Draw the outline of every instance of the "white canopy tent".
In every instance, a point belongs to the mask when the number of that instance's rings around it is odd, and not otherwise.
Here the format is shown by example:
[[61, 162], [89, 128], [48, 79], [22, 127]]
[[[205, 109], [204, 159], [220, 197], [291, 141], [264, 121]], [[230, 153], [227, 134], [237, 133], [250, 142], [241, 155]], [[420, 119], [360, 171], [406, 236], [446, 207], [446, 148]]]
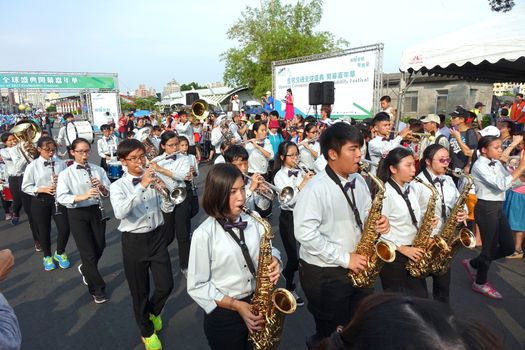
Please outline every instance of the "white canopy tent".
[[455, 76], [471, 81], [502, 82], [525, 82], [525, 20], [525, 6], [514, 9], [508, 13], [495, 13], [491, 19], [477, 22], [471, 26], [455, 32], [447, 34], [416, 46], [410, 47], [403, 52], [400, 68], [400, 72], [417, 73], [432, 75]]

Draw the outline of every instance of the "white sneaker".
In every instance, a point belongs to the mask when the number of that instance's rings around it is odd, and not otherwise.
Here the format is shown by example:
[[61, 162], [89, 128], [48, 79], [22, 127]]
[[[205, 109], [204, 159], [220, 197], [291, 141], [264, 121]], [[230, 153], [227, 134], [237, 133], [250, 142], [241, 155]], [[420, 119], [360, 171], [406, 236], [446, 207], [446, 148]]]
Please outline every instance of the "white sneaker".
[[80, 274], [82, 277], [83, 283], [87, 286], [88, 284], [85, 277], [82, 272], [81, 269], [82, 264], [81, 263], [78, 267], [78, 270]]

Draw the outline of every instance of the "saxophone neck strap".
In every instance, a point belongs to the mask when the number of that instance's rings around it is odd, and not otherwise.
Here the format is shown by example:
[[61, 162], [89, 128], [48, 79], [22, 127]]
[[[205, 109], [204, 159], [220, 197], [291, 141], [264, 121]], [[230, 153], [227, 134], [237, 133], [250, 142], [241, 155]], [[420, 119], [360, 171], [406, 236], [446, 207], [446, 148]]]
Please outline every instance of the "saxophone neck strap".
[[[441, 196], [440, 194], [441, 204], [441, 213], [442, 219], [446, 219], [446, 207], [444, 197], [443, 183], [441, 183], [440, 186]], [[430, 175], [430, 174], [426, 168], [424, 169], [423, 170], [423, 174], [429, 182], [434, 188], [436, 188], [435, 184]]]
[[413, 225], [418, 229], [418, 223], [415, 214], [408, 196], [403, 193], [397, 183], [391, 178], [389, 178], [387, 182], [391, 185], [394, 189], [404, 200], [407, 206]]
[[256, 278], [256, 272], [254, 264], [249, 253], [249, 251], [245, 241], [244, 229], [238, 227], [239, 233], [239, 237], [235, 234], [232, 228], [225, 228], [226, 221], [223, 219], [217, 219], [217, 220], [223, 229], [230, 234], [230, 235], [240, 248], [243, 256], [250, 271], [252, 275]]
[[343, 193], [347, 201], [351, 208], [354, 215], [355, 220], [360, 230], [363, 231], [363, 224], [358, 210], [356, 204], [355, 196], [353, 187], [351, 187], [351, 191], [353, 202], [349, 197], [347, 191], [345, 191], [342, 185], [340, 180], [335, 172], [331, 169], [328, 164], [325, 169], [327, 174], [330, 178], [340, 189]]

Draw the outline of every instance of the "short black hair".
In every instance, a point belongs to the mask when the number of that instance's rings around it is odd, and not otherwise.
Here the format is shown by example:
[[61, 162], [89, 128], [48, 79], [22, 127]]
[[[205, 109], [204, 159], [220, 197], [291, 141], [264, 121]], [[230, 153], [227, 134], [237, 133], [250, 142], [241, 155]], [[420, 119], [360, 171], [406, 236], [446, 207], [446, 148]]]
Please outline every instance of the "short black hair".
[[156, 125], [152, 127], [152, 131], [158, 131], [163, 129], [160, 127], [160, 126]]
[[177, 142], [179, 140], [176, 133], [172, 131], [167, 131], [162, 134], [160, 138], [161, 138], [160, 142], [159, 147], [159, 154], [163, 154], [165, 151], [163, 147], [160, 147], [160, 146], [164, 146], [169, 140], [173, 138], [177, 138]]
[[503, 116], [507, 117], [509, 114], [509, 110], [506, 108], [505, 108], [501, 110], [500, 115]]
[[187, 142], [189, 146], [189, 140], [186, 136], [182, 135], [180, 135], [178, 136], [179, 142], [179, 143], [182, 142]]
[[70, 150], [76, 150], [77, 145], [81, 143], [86, 143], [89, 147], [91, 150], [91, 145], [89, 141], [87, 139], [83, 138], [78, 138], [74, 140], [71, 145]]
[[488, 148], [491, 143], [495, 141], [499, 140], [499, 137], [491, 135], [486, 136], [482, 137], [481, 137], [478, 142], [478, 148], [477, 148], [480, 152], [481, 153], [482, 148]]
[[234, 161], [238, 160], [247, 161], [249, 156], [249, 155], [246, 149], [240, 145], [232, 145], [225, 151], [223, 157], [224, 155], [225, 160], [227, 163], [231, 163]]
[[102, 131], [106, 130], [110, 130], [110, 126], [108, 124], [104, 124], [100, 126], [100, 130]]
[[261, 117], [262, 115], [267, 116], [268, 116], [268, 112], [264, 111], [261, 113]]
[[390, 121], [390, 116], [385, 112], [378, 112], [374, 117], [372, 121], [372, 125], [374, 126], [380, 122], [386, 121]]
[[341, 149], [346, 143], [351, 142], [357, 144], [361, 147], [363, 144], [363, 138], [361, 134], [357, 128], [348, 124], [344, 122], [340, 122], [334, 124], [326, 129], [322, 134], [320, 138], [320, 144], [322, 153], [326, 160], [330, 159], [328, 156], [328, 152], [331, 148], [338, 154], [340, 153]]
[[210, 216], [221, 220], [225, 220], [231, 209], [229, 205], [230, 193], [235, 182], [238, 178], [242, 178], [242, 173], [236, 166], [226, 163], [214, 165], [210, 170], [207, 175], [204, 188], [204, 192], [202, 202], [202, 206], [205, 212]]
[[434, 157], [437, 152], [443, 149], [448, 150], [447, 148], [439, 144], [432, 144], [427, 147], [426, 147], [424, 151], [421, 159], [419, 163], [421, 171], [422, 171], [427, 168], [426, 161], [427, 160], [432, 161]]
[[411, 149], [406, 148], [402, 147], [397, 147], [392, 149], [385, 158], [380, 160], [377, 171], [377, 175], [384, 183], [391, 177], [392, 173], [389, 166], [397, 167], [401, 160], [406, 157], [411, 156], [415, 156]]
[[179, 116], [186, 115], [188, 114], [186, 110], [180, 110], [178, 113]]
[[67, 113], [63, 115], [64, 120], [70, 118], [74, 118], [74, 115], [71, 113]]
[[517, 93], [516, 96], [518, 96], [522, 98], [523, 98], [524, 95], [521, 93]]
[[52, 144], [56, 147], [55, 148], [57, 147], [57, 143], [56, 142], [52, 137], [46, 136], [41, 136], [37, 142], [37, 147], [42, 148], [46, 145], [48, 144]]
[[271, 116], [273, 116], [279, 118], [279, 114], [276, 110], [272, 110], [269, 114]]
[[116, 153], [119, 159], [124, 159], [132, 152], [138, 149], [144, 150], [144, 154], [146, 151], [145, 147], [143, 143], [136, 139], [126, 139], [119, 143]]
[[9, 132], [6, 132], [2, 133], [1, 138], [1, 140], [4, 144], [7, 141], [10, 136], [15, 136], [11, 133]]
[[380, 98], [380, 101], [387, 101], [389, 104], [391, 101], [391, 97], [387, 95], [383, 96]]

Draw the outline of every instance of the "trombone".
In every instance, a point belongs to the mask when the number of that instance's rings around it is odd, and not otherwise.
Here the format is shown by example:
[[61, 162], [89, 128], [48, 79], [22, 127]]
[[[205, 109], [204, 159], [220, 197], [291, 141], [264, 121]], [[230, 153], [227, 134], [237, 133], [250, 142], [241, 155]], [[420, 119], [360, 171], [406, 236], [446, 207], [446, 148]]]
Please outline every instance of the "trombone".
[[[271, 190], [269, 191], [261, 190], [257, 189], [256, 191], [262, 196], [271, 201], [273, 200], [273, 195], [276, 194], [278, 199], [279, 203], [283, 204], [287, 204], [293, 199], [294, 195], [294, 191], [291, 186], [287, 186], [282, 189], [280, 189], [266, 181], [263, 183]], [[251, 177], [243, 173], [243, 177], [251, 181]]]

